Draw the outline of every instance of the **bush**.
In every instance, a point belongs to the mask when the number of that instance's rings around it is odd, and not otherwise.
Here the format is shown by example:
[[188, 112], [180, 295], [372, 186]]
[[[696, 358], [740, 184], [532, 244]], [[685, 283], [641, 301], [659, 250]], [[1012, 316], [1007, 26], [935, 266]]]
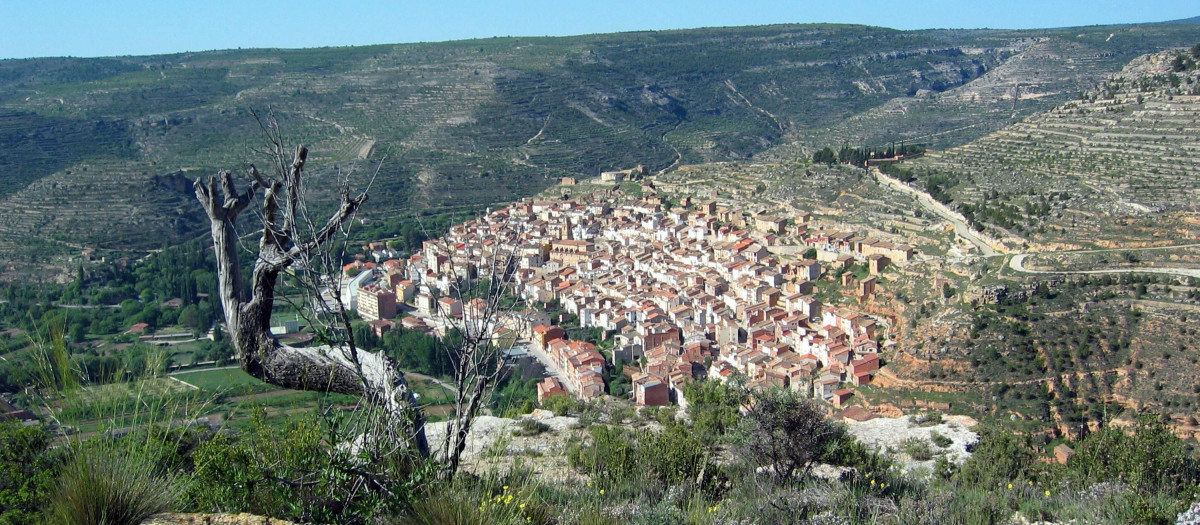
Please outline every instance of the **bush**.
[[[236, 435], [221, 433], [199, 446], [193, 455], [194, 468], [193, 483], [186, 495], [188, 509], [203, 512], [246, 512], [294, 521], [349, 524], [366, 522], [386, 507], [396, 508], [407, 504], [415, 491], [419, 491], [431, 475], [432, 463], [423, 463], [407, 454], [401, 443], [404, 437], [385, 435], [366, 441], [358, 440], [356, 449], [329, 445], [358, 439], [354, 431], [359, 425], [380, 423], [355, 419], [326, 421], [324, 427], [316, 418], [294, 419], [282, 424], [270, 424], [261, 410], [255, 413], [250, 427]], [[369, 418], [370, 411], [361, 410], [346, 418]]]
[[697, 381], [684, 384], [685, 397], [688, 401], [688, 414], [691, 419], [693, 429], [701, 441], [707, 444], [712, 444], [722, 440], [727, 432], [737, 427], [742, 418], [739, 410], [748, 397], [748, 391], [742, 386], [732, 382], [704, 381]]
[[929, 441], [915, 437], [904, 440], [903, 445], [903, 451], [915, 461], [928, 461], [933, 459], [933, 454]]
[[565, 416], [573, 412], [577, 412], [580, 407], [578, 402], [572, 397], [566, 394], [551, 396], [543, 402], [543, 408], [552, 412], [557, 416]]
[[1194, 495], [1200, 482], [1200, 467], [1187, 450], [1185, 444], [1173, 434], [1162, 419], [1151, 414], [1139, 420], [1132, 433], [1109, 427], [1092, 434], [1080, 442], [1068, 466], [1071, 475], [1077, 479], [1088, 482], [1121, 481], [1129, 484], [1142, 493], [1158, 493], [1187, 499]]
[[153, 515], [168, 510], [181, 493], [183, 486], [182, 480], [173, 474], [160, 472], [157, 463], [153, 457], [110, 445], [78, 449], [72, 461], [64, 468], [58, 492], [51, 501], [48, 510], [48, 523], [76, 525], [102, 524], [107, 525], [136, 525]]
[[944, 421], [942, 413], [934, 411], [920, 413], [912, 419], [912, 422], [920, 426], [932, 426], [942, 424]]
[[812, 401], [791, 390], [773, 389], [756, 393], [753, 406], [740, 425], [738, 435], [738, 448], [741, 454], [753, 464], [771, 469], [777, 480], [790, 479], [795, 473], [804, 478], [821, 457], [841, 440], [846, 433], [845, 428], [826, 418], [822, 409]]
[[989, 426], [979, 429], [980, 441], [974, 448], [972, 456], [965, 461], [953, 480], [960, 486], [976, 487], [990, 491], [997, 491], [1011, 483], [1017, 484], [1035, 477], [1040, 473], [1040, 467], [1027, 437], [1018, 437], [1010, 431], [993, 426]]
[[660, 432], [646, 430], [636, 431], [602, 425], [594, 425], [589, 428], [591, 442], [584, 444], [575, 444], [567, 450], [568, 461], [571, 466], [598, 479], [604, 479], [613, 484], [636, 480], [654, 479], [659, 484], [695, 480], [703, 468], [708, 465], [706, 449], [699, 441], [691, 430], [682, 425], [670, 425]]
[[42, 427], [23, 427], [18, 421], [0, 422], [0, 525], [15, 525], [35, 522], [37, 517], [45, 507], [56, 488], [56, 480], [63, 463], [63, 450], [51, 448], [53, 436]]
[[953, 444], [953, 440], [950, 438], [935, 431], [931, 433], [931, 439], [935, 445], [939, 447], [944, 448], [949, 446]]
[[530, 418], [523, 418], [517, 424], [518, 429], [513, 431], [513, 435], [521, 437], [526, 437], [539, 435], [549, 430], [550, 429], [549, 425], [537, 420]]
[[414, 502], [411, 510], [405, 517], [393, 522], [402, 525], [459, 525], [526, 524], [544, 525], [553, 521], [548, 507], [535, 500], [527, 490], [509, 490], [509, 486], [505, 486], [494, 494], [476, 494], [470, 491], [447, 487], [442, 487], [437, 491]]

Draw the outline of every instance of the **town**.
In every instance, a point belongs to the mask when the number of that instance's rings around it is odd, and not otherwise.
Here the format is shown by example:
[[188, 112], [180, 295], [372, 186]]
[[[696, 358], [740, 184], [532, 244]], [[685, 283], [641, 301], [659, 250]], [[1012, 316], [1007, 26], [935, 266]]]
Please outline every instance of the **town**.
[[[422, 251], [406, 259], [390, 259], [383, 242], [370, 244], [371, 254], [344, 267], [343, 299], [381, 335], [393, 327], [401, 305], [412, 305], [411, 314], [398, 322], [407, 329], [430, 330], [483, 322], [497, 342], [523, 342], [550, 374], [538, 387], [539, 403], [554, 394], [568, 393], [584, 401], [605, 396], [604, 367], [620, 365], [632, 382], [632, 399], [639, 405], [687, 404], [681, 385], [703, 377], [724, 381], [739, 375], [751, 388], [787, 387], [840, 407], [853, 395], [852, 387], [869, 384], [880, 367], [881, 321], [849, 308], [824, 305], [815, 295], [814, 282], [827, 272], [842, 270], [840, 284], [864, 297], [876, 293], [877, 276], [890, 264], [905, 264], [915, 255], [912, 247], [841, 231], [826, 230], [805, 212], [794, 216], [746, 215], [740, 207], [682, 197], [678, 203], [662, 196], [647, 182], [640, 197], [611, 189], [579, 198], [555, 200], [530, 198], [454, 227], [440, 240], [424, 242]], [[612, 352], [606, 356], [593, 342], [574, 340], [543, 310], [491, 312], [484, 297], [466, 300], [452, 291], [465, 279], [505, 279], [513, 285], [507, 288], [527, 305], [555, 305], [577, 319], [579, 327], [600, 329]], [[773, 254], [769, 248], [787, 240], [799, 245], [808, 257]], [[870, 273], [862, 278], [847, 270], [858, 263]]]

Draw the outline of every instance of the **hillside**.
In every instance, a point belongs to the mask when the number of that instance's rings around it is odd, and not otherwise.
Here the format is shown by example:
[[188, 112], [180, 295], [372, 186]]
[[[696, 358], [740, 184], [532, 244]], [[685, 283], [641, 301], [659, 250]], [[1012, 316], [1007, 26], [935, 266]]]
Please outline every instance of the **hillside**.
[[882, 141], [941, 133], [936, 140], [955, 146], [1009, 123], [1016, 116], [1053, 106], [1075, 96], [1078, 86], [1117, 71], [1136, 55], [1190, 43], [1195, 27], [1170, 23], [1044, 31], [904, 31], [851, 25], [794, 25], [631, 33], [561, 38], [498, 38], [456, 42], [299, 50], [235, 50], [161, 56], [94, 59], [59, 58], [0, 61], [0, 143], [7, 153], [0, 162], [0, 258], [9, 277], [88, 246], [114, 250], [153, 248], [199, 234], [186, 180], [245, 165], [262, 136], [249, 111], [272, 109], [290, 140], [311, 144], [316, 188], [327, 188], [337, 175], [353, 172], [361, 182], [382, 163], [368, 212], [382, 217], [415, 208], [486, 204], [532, 194], [560, 176], [593, 176], [600, 171], [642, 164], [657, 171], [685, 163], [747, 159], [763, 153], [790, 159], [818, 138]]
[[1195, 176], [1200, 164], [1200, 71], [1172, 71], [1172, 61], [1179, 52], [1172, 51], [1139, 57], [1117, 73], [1065, 103], [965, 145], [929, 155], [914, 165], [922, 183], [952, 200], [981, 226], [1001, 235], [1043, 244], [1106, 247], [1162, 243], [1196, 238], [1200, 185]]

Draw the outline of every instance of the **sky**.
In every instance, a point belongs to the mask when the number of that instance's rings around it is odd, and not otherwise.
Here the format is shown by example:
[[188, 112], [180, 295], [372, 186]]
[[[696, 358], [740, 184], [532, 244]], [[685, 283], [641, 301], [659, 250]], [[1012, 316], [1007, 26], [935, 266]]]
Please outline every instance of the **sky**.
[[331, 0], [0, 0], [0, 59], [57, 56], [87, 57], [158, 54], [253, 47], [292, 48], [440, 41], [499, 36], [559, 36], [643, 30], [817, 22], [855, 23], [905, 29], [942, 28], [1038, 28], [1165, 21], [1200, 16], [1200, 4], [1193, 0], [1081, 0], [931, 1], [689, 0], [510, 0], [496, 1], [428, 0], [355, 1]]

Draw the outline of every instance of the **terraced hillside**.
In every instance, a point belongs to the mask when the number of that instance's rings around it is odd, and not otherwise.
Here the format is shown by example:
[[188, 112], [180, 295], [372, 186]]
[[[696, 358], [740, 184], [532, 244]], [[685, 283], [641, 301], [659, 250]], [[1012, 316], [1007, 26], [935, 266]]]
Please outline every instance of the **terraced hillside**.
[[1108, 246], [1173, 242], [1200, 236], [1200, 178], [1200, 71], [1172, 71], [1173, 57], [1190, 49], [1148, 55], [1134, 60], [1122, 71], [1066, 103], [963, 146], [928, 155], [916, 164], [921, 184], [946, 199], [951, 199], [982, 227], [1041, 243]]
[[1112, 73], [1135, 55], [1184, 44], [1193, 39], [1196, 25], [1164, 24], [1051, 31], [903, 31], [850, 25], [797, 25], [632, 33], [564, 38], [501, 38], [442, 43], [299, 50], [239, 50], [147, 57], [0, 61], [0, 227], [0, 273], [16, 275], [87, 245], [104, 249], [145, 249], [199, 234], [198, 207], [189, 206], [185, 180], [261, 160], [254, 152], [262, 136], [249, 110], [273, 110], [289, 140], [311, 145], [315, 198], [337, 178], [355, 172], [361, 182], [380, 165], [368, 211], [381, 216], [414, 207], [445, 207], [502, 201], [534, 193], [559, 176], [588, 177], [607, 170], [642, 164], [658, 172], [683, 163], [741, 160], [821, 132], [837, 122], [877, 130], [871, 140], [903, 136], [919, 109], [893, 109], [904, 100], [969, 100], [967, 87], [993, 103], [949, 103], [940, 114], [954, 116], [955, 140], [967, 140], [1008, 121], [1006, 83], [1020, 84], [1031, 106], [1065, 96], [1079, 79]]

